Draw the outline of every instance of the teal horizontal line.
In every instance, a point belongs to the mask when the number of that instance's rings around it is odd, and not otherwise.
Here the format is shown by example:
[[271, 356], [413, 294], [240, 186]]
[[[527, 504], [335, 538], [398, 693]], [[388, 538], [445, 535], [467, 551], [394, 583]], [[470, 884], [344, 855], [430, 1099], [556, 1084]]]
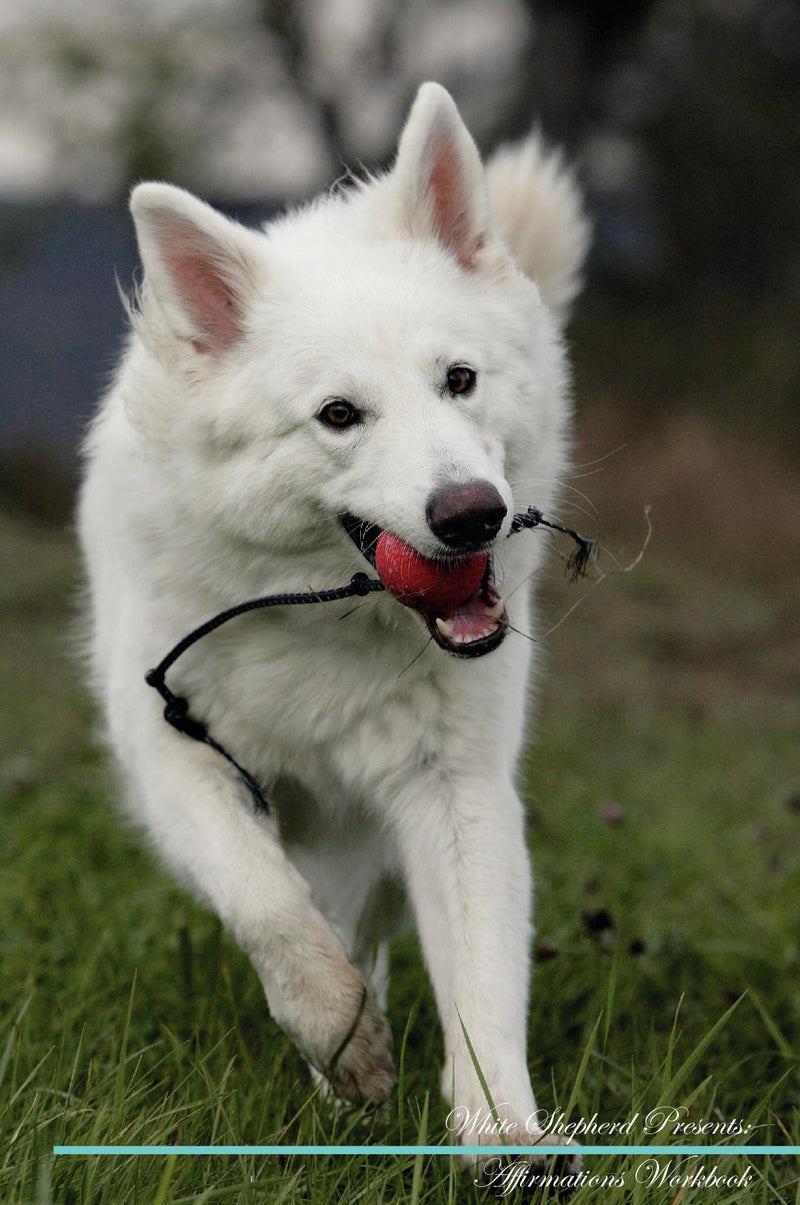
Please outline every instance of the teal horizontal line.
[[156, 1145], [130, 1146], [114, 1145], [80, 1146], [53, 1146], [54, 1155], [295, 1155], [353, 1155], [374, 1156], [401, 1155], [502, 1155], [579, 1153], [585, 1155], [639, 1155], [729, 1156], [800, 1155], [800, 1146], [586, 1146], [566, 1148], [560, 1145], [514, 1146], [468, 1146], [464, 1145], [412, 1146], [373, 1145], [363, 1146], [300, 1146], [278, 1145], [250, 1146], [202, 1146]]

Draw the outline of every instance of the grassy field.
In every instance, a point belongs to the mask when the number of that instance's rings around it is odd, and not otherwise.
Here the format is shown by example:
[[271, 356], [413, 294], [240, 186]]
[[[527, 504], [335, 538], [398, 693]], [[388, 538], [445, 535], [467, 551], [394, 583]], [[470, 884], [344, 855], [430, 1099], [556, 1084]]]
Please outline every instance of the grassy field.
[[[622, 566], [631, 563], [644, 537], [643, 503], [652, 501], [653, 537], [641, 564], [589, 588], [562, 585], [554, 559], [546, 612], [554, 624], [580, 595], [584, 602], [546, 639], [549, 666], [540, 690], [540, 723], [524, 767], [537, 886], [536, 968], [531, 1015], [530, 1062], [541, 1107], [568, 1109], [572, 1117], [635, 1121], [625, 1143], [714, 1142], [666, 1131], [646, 1135], [641, 1117], [658, 1106], [688, 1107], [687, 1119], [752, 1127], [728, 1143], [799, 1144], [797, 1034], [800, 1007], [800, 769], [797, 758], [797, 655], [790, 624], [800, 573], [787, 556], [784, 478], [710, 438], [702, 465], [687, 463], [678, 426], [660, 438], [648, 472], [648, 440], [581, 486], [600, 504], [600, 517], [572, 516], [588, 530], [602, 530]], [[448, 1141], [437, 1089], [440, 1040], [431, 994], [414, 939], [397, 944], [390, 1012], [401, 1079], [386, 1118], [332, 1109], [313, 1096], [301, 1059], [269, 1018], [255, 974], [215, 920], [172, 882], [110, 807], [111, 781], [92, 736], [93, 715], [67, 651], [77, 566], [69, 537], [7, 518], [0, 521], [3, 699], [0, 721], [2, 872], [0, 879], [0, 1201], [5, 1205], [176, 1205], [186, 1203], [470, 1202], [492, 1199], [445, 1157], [58, 1157], [53, 1144], [422, 1144]], [[622, 1187], [580, 1187], [574, 1202], [800, 1202], [797, 1159], [743, 1156], [660, 1164], [665, 1183], [651, 1184], [644, 1158], [589, 1157], [586, 1171], [625, 1179]], [[666, 1180], [695, 1168], [751, 1178], [743, 1188], [683, 1188]], [[773, 494], [744, 511], [732, 503], [747, 473], [771, 482]], [[611, 450], [613, 425], [590, 445]], [[759, 514], [777, 517], [766, 533]]]

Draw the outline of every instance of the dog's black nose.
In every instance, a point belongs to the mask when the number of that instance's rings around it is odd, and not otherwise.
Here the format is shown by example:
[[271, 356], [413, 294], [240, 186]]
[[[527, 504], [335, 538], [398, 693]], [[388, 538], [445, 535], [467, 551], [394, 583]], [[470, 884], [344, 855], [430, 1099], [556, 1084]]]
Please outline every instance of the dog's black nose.
[[426, 518], [428, 525], [435, 535], [447, 546], [465, 550], [478, 548], [498, 534], [507, 510], [501, 495], [490, 482], [482, 480], [476, 480], [471, 482], [442, 488], [431, 495], [427, 505]]

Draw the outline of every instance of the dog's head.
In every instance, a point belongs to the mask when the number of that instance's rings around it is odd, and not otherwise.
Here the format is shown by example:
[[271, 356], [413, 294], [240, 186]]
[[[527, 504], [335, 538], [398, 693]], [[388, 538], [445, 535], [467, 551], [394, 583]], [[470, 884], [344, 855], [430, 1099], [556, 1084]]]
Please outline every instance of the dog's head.
[[131, 416], [201, 522], [220, 527], [270, 554], [303, 551], [341, 549], [343, 569], [353, 564], [352, 538], [369, 560], [382, 530], [392, 532], [425, 559], [441, 559], [445, 571], [466, 554], [488, 553], [480, 586], [448, 614], [418, 608], [438, 644], [463, 656], [489, 651], [502, 640], [506, 624], [495, 586], [492, 552], [507, 535], [514, 509], [530, 502], [546, 506], [563, 462], [564, 370], [558, 326], [492, 226], [486, 177], [477, 150], [446, 91], [431, 83], [421, 88], [402, 135], [393, 170], [278, 220], [259, 233], [243, 228], [179, 189], [159, 184], [139, 185], [131, 200], [146, 277], [134, 321], [141, 340], [133, 354], [152, 387], [131, 391]]

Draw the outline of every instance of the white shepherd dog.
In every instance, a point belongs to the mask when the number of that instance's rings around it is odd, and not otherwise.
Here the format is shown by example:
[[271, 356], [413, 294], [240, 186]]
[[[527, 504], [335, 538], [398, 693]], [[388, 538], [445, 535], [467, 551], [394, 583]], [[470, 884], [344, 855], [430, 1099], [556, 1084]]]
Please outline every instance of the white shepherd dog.
[[[337, 1096], [356, 1102], [384, 1100], [393, 1083], [392, 1037], [384, 1015], [389, 940], [401, 883], [415, 918], [444, 1033], [443, 1091], [456, 1109], [463, 1143], [476, 1144], [473, 1120], [488, 1108], [465, 1031], [504, 1125], [479, 1141], [530, 1144], [542, 1138], [525, 1056], [532, 890], [522, 808], [513, 779], [524, 730], [531, 643], [514, 633], [532, 626], [531, 582], [548, 543], [538, 531], [506, 540], [514, 512], [533, 504], [548, 514], [566, 467], [570, 398], [561, 328], [578, 286], [589, 233], [573, 178], [536, 138], [498, 152], [485, 168], [449, 94], [430, 82], [419, 90], [389, 173], [323, 197], [257, 231], [242, 227], [175, 186], [148, 182], [134, 189], [131, 204], [144, 271], [127, 352], [88, 438], [80, 521], [93, 612], [92, 673], [131, 808], [165, 859], [214, 909], [253, 962], [274, 1017]], [[188, 651], [170, 679], [210, 731], [269, 793], [270, 811], [258, 810], [241, 779], [217, 751], [169, 727], [142, 676], [190, 629], [222, 610], [256, 595], [335, 587], [375, 564], [375, 540], [386, 530], [424, 567], [434, 561], [459, 584], [464, 558], [485, 567], [468, 598], [405, 605], [389, 592], [334, 604], [272, 609], [242, 616]]]

